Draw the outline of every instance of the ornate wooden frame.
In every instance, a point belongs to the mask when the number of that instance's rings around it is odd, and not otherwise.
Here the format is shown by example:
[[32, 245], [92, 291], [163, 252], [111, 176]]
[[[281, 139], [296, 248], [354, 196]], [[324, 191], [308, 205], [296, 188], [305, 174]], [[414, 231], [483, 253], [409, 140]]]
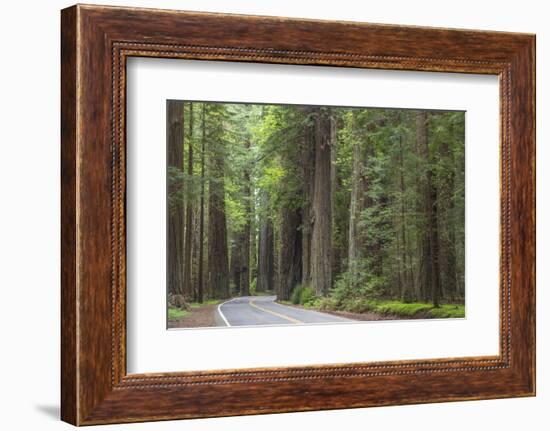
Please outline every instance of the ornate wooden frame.
[[[262, 17], [79, 5], [62, 10], [61, 44], [62, 48], [62, 328], [61, 419], [76, 425], [375, 406], [535, 395], [535, 35]], [[127, 375], [125, 362], [125, 94], [126, 58], [136, 56], [273, 63], [494, 74], [500, 76], [501, 136], [501, 175], [500, 352], [499, 356], [279, 368]]]

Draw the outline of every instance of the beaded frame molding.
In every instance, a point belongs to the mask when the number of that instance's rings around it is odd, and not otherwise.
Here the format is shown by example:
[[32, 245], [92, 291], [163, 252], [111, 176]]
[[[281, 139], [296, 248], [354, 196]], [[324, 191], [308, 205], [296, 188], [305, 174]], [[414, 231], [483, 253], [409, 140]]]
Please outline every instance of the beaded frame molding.
[[[535, 35], [353, 23], [85, 5], [77, 5], [61, 11], [61, 51], [62, 274], [61, 419], [79, 425], [406, 404], [535, 395]], [[473, 73], [499, 75], [500, 87], [500, 350], [498, 356], [438, 359], [193, 372], [130, 374], [126, 372], [126, 260], [125, 236], [126, 148], [126, 59], [131, 56], [307, 65], [323, 65], [381, 69]]]

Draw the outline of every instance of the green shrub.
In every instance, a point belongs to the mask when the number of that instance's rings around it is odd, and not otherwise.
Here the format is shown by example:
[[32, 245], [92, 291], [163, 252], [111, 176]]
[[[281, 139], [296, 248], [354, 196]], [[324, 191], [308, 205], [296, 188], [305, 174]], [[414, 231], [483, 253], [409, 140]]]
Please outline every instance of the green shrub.
[[254, 296], [255, 294], [256, 296], [257, 282], [257, 278], [253, 278], [250, 284], [250, 289], [249, 287], [250, 293], [250, 295]]
[[334, 309], [356, 313], [362, 313], [373, 310], [373, 301], [363, 298], [348, 298], [339, 304], [339, 306]]
[[291, 293], [290, 302], [295, 305], [299, 305], [301, 296], [302, 286], [297, 284]]
[[368, 270], [368, 264], [366, 260], [358, 261], [355, 271], [346, 271], [339, 276], [335, 283], [335, 287], [332, 291], [330, 296], [332, 297], [337, 308], [362, 308], [358, 304], [354, 304], [353, 300], [367, 298], [374, 299], [379, 297], [383, 293], [387, 283], [385, 278], [371, 274]]
[[312, 302], [316, 299], [315, 292], [312, 287], [306, 286], [301, 289], [300, 296], [300, 304], [302, 305], [306, 305]]

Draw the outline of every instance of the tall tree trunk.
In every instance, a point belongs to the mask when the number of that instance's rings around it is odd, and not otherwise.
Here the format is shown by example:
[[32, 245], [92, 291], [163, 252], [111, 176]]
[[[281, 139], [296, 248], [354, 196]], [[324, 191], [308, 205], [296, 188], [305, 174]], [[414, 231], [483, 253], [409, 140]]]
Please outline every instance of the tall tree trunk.
[[335, 192], [337, 189], [337, 167], [336, 163], [337, 133], [337, 120], [336, 113], [333, 111], [330, 117], [330, 132], [331, 154], [331, 175], [330, 179], [331, 201], [331, 249], [332, 247], [331, 256], [331, 286], [336, 275], [340, 273], [341, 262], [340, 255], [340, 251], [339, 247], [335, 247], [336, 242], [335, 235], [335, 228], [337, 224], [336, 215], [336, 196]]
[[[245, 208], [245, 224], [243, 230], [242, 257], [241, 286], [242, 287], [241, 292], [242, 296], [250, 296], [250, 271], [251, 263], [250, 252], [251, 246], [250, 242], [251, 232], [251, 223], [252, 207], [251, 203], [252, 198], [251, 189], [251, 181], [250, 168], [246, 167], [244, 174], [244, 186]], [[245, 147], [247, 154], [250, 150], [250, 143], [247, 139], [245, 143]]]
[[209, 195], [208, 236], [208, 276], [209, 290], [215, 298], [222, 299], [228, 298], [230, 294], [229, 289], [229, 269], [227, 239], [227, 225], [225, 209], [224, 163], [222, 142], [212, 142], [213, 148], [211, 152], [210, 168]]
[[429, 157], [427, 131], [427, 113], [424, 111], [417, 111], [416, 116], [416, 134], [417, 148], [421, 166], [424, 173], [419, 182], [419, 195], [421, 198], [422, 204], [419, 210], [419, 220], [420, 252], [419, 279], [422, 298], [425, 301], [432, 298], [432, 279], [431, 275], [433, 271], [431, 258], [430, 233], [430, 216], [431, 212], [430, 183], [428, 180], [428, 172], [431, 172]]
[[243, 255], [242, 251], [243, 243], [243, 237], [242, 232], [236, 235], [231, 248], [230, 264], [230, 268], [231, 276], [233, 280], [235, 295], [240, 295], [242, 290], [242, 276], [241, 276], [243, 264]]
[[[273, 224], [271, 220], [267, 215], [263, 215], [260, 222], [258, 246], [258, 258], [257, 281], [256, 292], [272, 291], [274, 287], [274, 239]], [[265, 193], [262, 197], [262, 202], [263, 210], [265, 211], [267, 207], [267, 196]]]
[[[191, 283], [193, 287], [193, 294], [194, 298], [198, 303], [198, 287], [199, 279], [198, 281], [199, 254], [200, 244], [199, 246], [200, 220], [200, 206], [198, 203], [199, 196], [197, 192], [197, 195], [195, 201], [193, 217], [193, 232], [192, 236], [193, 240], [191, 262], [192, 272], [192, 276]], [[197, 187], [197, 191], [199, 190]]]
[[355, 283], [358, 273], [358, 261], [361, 259], [359, 241], [360, 238], [358, 225], [361, 209], [362, 179], [363, 170], [364, 168], [362, 158], [361, 146], [359, 140], [354, 140], [352, 152], [352, 166], [351, 191], [349, 217], [348, 242], [348, 271], [350, 272]]
[[[399, 258], [402, 264], [401, 267], [402, 274], [400, 274], [402, 282], [402, 300], [405, 302], [412, 302], [413, 297], [412, 282], [409, 276], [410, 274], [410, 266], [408, 266], [408, 246], [406, 233], [407, 227], [405, 212], [405, 180], [404, 176], [405, 174], [404, 169], [405, 171], [403, 152], [403, 140], [402, 136], [399, 136], [399, 151], [400, 173], [400, 213], [401, 221], [400, 219], [401, 231], [401, 252]], [[399, 114], [398, 118], [401, 123], [402, 119]]]
[[437, 205], [436, 206], [437, 198], [437, 189], [433, 181], [433, 175], [430, 169], [428, 172], [428, 182], [430, 185], [430, 204], [431, 210], [429, 215], [430, 235], [430, 243], [432, 267], [431, 279], [432, 281], [432, 300], [434, 307], [439, 307], [441, 286], [440, 285], [439, 251], [438, 232]]
[[303, 189], [302, 224], [302, 278], [301, 282], [303, 286], [307, 286], [311, 284], [311, 244], [313, 225], [313, 213], [312, 206], [314, 191], [315, 151], [315, 131], [316, 127], [313, 121], [314, 114], [314, 109], [310, 107], [305, 107], [303, 111], [305, 117], [304, 126], [304, 135], [301, 148], [301, 161], [303, 181], [302, 184]]
[[206, 137], [205, 132], [205, 122], [206, 114], [205, 105], [203, 102], [202, 107], [202, 127], [201, 150], [201, 181], [200, 185], [201, 189], [200, 194], [200, 208], [199, 239], [199, 247], [198, 278], [197, 301], [202, 304], [204, 297], [204, 277], [203, 273], [204, 251], [204, 211], [205, 189], [205, 147]]
[[332, 252], [332, 228], [331, 199], [331, 153], [330, 130], [330, 115], [323, 109], [319, 109], [316, 121], [314, 190], [313, 199], [313, 226], [311, 250], [311, 275], [312, 283], [317, 295], [328, 295], [332, 280], [331, 256]]
[[[455, 177], [455, 172], [452, 165], [442, 171], [438, 182], [440, 191], [438, 200], [440, 204], [438, 210], [439, 227], [440, 260], [442, 295], [443, 298], [450, 296], [453, 301], [455, 299], [456, 287], [456, 263], [454, 226], [455, 224], [453, 219], [454, 211], [454, 200], [453, 198]], [[443, 141], [440, 147], [440, 155], [447, 160], [452, 160], [452, 155], [447, 141]]]
[[184, 272], [184, 285], [188, 296], [195, 296], [195, 290], [191, 283], [192, 277], [192, 267], [191, 262], [193, 238], [193, 204], [194, 194], [192, 181], [193, 171], [193, 103], [189, 103], [189, 128], [188, 151], [188, 160], [187, 185], [186, 189], [187, 195], [186, 213], [185, 232]]
[[250, 214], [250, 244], [249, 251], [250, 249], [249, 273], [250, 285], [256, 277], [256, 289], [257, 285], [258, 251], [257, 239], [258, 235], [258, 230], [256, 218], [256, 211], [255, 192], [253, 187], [251, 187]]
[[281, 216], [282, 221], [281, 228], [279, 267], [277, 295], [278, 299], [283, 300], [289, 300], [293, 289], [300, 283], [302, 275], [301, 273], [302, 265], [301, 259], [302, 255], [302, 238], [300, 229], [301, 219], [301, 215], [299, 209], [283, 208]]
[[[184, 294], [184, 267], [183, 263], [184, 245], [184, 212], [183, 203], [180, 195], [182, 190], [182, 186], [181, 181], [175, 180], [170, 180], [168, 187], [169, 204], [168, 207], [168, 226], [167, 230], [168, 242], [168, 257], [167, 261], [168, 283], [168, 291], [173, 294]], [[168, 127], [168, 164], [169, 172], [182, 175], [184, 171], [184, 106], [183, 102], [169, 100], [167, 105]]]
[[437, 188], [435, 182], [435, 177], [433, 171], [433, 164], [430, 156], [427, 129], [427, 113], [420, 111], [417, 114], [417, 139], [419, 133], [423, 146], [423, 153], [426, 157], [426, 187], [427, 189], [425, 194], [427, 227], [425, 230], [427, 237], [425, 240], [428, 244], [429, 250], [429, 271], [427, 275], [430, 280], [430, 294], [434, 307], [439, 307], [440, 297], [440, 278], [439, 255], [437, 200]]

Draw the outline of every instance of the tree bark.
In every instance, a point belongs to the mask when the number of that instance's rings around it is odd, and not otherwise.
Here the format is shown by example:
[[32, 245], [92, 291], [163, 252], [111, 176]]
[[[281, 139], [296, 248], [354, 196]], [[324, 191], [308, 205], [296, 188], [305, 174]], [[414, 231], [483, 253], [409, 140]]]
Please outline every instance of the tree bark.
[[204, 253], [204, 212], [205, 190], [205, 142], [206, 144], [205, 126], [206, 112], [204, 102], [202, 105], [202, 126], [201, 149], [201, 181], [200, 185], [201, 189], [200, 194], [200, 208], [199, 239], [199, 246], [198, 269], [197, 301], [202, 304], [204, 297], [204, 277], [203, 273]]
[[423, 251], [426, 255], [423, 262], [426, 273], [426, 278], [430, 283], [429, 293], [434, 306], [439, 308], [440, 296], [440, 279], [439, 256], [438, 227], [437, 202], [437, 191], [429, 149], [427, 126], [427, 113], [424, 111], [418, 111], [416, 119], [417, 131], [417, 140], [419, 140], [422, 147], [422, 153], [425, 158], [426, 166], [425, 212], [426, 225], [424, 242], [428, 245]]
[[[399, 258], [401, 261], [401, 269], [402, 273], [400, 275], [402, 286], [401, 290], [403, 294], [401, 298], [404, 302], [408, 303], [412, 302], [414, 294], [411, 274], [411, 267], [408, 260], [407, 223], [405, 213], [405, 173], [403, 141], [403, 137], [399, 135], [399, 152], [400, 174], [400, 207], [401, 243], [401, 252]], [[399, 122], [403, 121], [401, 116], [399, 114]]]
[[[252, 198], [251, 189], [251, 181], [250, 168], [246, 166], [244, 173], [244, 187], [245, 209], [245, 224], [243, 230], [242, 255], [241, 287], [241, 292], [242, 296], [250, 296], [250, 275], [251, 259], [250, 254], [251, 245], [250, 241], [251, 237], [251, 217], [252, 213], [251, 202]], [[250, 143], [247, 139], [245, 143], [245, 147], [247, 154], [250, 150]]]
[[337, 150], [336, 152], [337, 144], [337, 130], [338, 126], [337, 121], [336, 112], [332, 111], [330, 118], [330, 132], [331, 154], [331, 174], [330, 179], [331, 201], [331, 278], [331, 286], [335, 277], [335, 276], [341, 272], [341, 258], [340, 247], [334, 245], [338, 244], [335, 239], [335, 230], [337, 225], [336, 214], [336, 199], [335, 192], [337, 189], [337, 184], [338, 180], [336, 158]]
[[301, 220], [301, 215], [299, 209], [283, 208], [281, 216], [282, 221], [281, 226], [281, 230], [279, 267], [277, 297], [281, 300], [289, 300], [293, 289], [300, 283], [302, 275], [301, 273], [302, 265], [301, 259], [302, 255], [302, 240], [300, 228]]
[[311, 244], [313, 225], [313, 213], [312, 206], [314, 190], [315, 154], [315, 137], [314, 108], [307, 107], [302, 110], [305, 116], [304, 127], [304, 134], [301, 151], [301, 159], [303, 182], [303, 188], [302, 225], [301, 229], [302, 235], [302, 278], [301, 282], [303, 286], [307, 286], [311, 284]]
[[191, 283], [192, 277], [192, 267], [191, 262], [193, 238], [193, 201], [194, 197], [192, 181], [193, 171], [193, 103], [189, 103], [189, 128], [188, 151], [188, 162], [187, 183], [186, 192], [187, 196], [186, 209], [185, 236], [184, 265], [184, 284], [187, 295], [195, 297], [195, 290]]
[[331, 169], [330, 114], [323, 109], [319, 109], [316, 121], [315, 148], [315, 162], [313, 207], [313, 225], [311, 251], [311, 274], [312, 284], [317, 295], [322, 296], [328, 295], [332, 280], [331, 256], [332, 252], [332, 228], [331, 199]]
[[422, 171], [424, 174], [419, 181], [419, 195], [421, 198], [421, 205], [419, 209], [419, 226], [418, 228], [420, 240], [419, 289], [423, 300], [426, 301], [432, 297], [432, 269], [430, 239], [430, 217], [431, 211], [430, 184], [428, 181], [428, 172], [431, 172], [429, 164], [429, 157], [427, 133], [427, 113], [424, 111], [417, 111], [416, 116], [416, 133], [417, 149]]
[[437, 198], [437, 189], [433, 182], [433, 174], [430, 169], [428, 172], [428, 182], [430, 185], [430, 202], [431, 210], [429, 215], [430, 233], [430, 243], [432, 267], [431, 277], [432, 283], [432, 300], [434, 307], [439, 307], [441, 285], [440, 287], [439, 251], [438, 232], [437, 205], [436, 206]]
[[[180, 181], [169, 181], [168, 191], [169, 197], [168, 214], [168, 225], [167, 229], [168, 243], [167, 275], [168, 287], [168, 291], [173, 294], [184, 294], [184, 267], [183, 263], [184, 243], [184, 212], [183, 203], [180, 194], [182, 190], [182, 185]], [[183, 174], [184, 170], [184, 106], [183, 102], [175, 101], [168, 101], [167, 109], [168, 123], [168, 163], [169, 171], [176, 173]]]
[[[209, 200], [208, 231], [208, 276], [209, 290], [215, 298], [222, 299], [228, 298], [230, 294], [229, 289], [229, 269], [227, 239], [227, 225], [225, 209], [224, 163], [222, 143], [218, 136], [211, 144], [212, 148], [210, 160]], [[220, 123], [217, 127], [221, 127]]]
[[[269, 216], [263, 215], [260, 224], [258, 246], [258, 258], [257, 281], [256, 291], [259, 292], [272, 291], [274, 287], [274, 237], [273, 224]], [[265, 211], [267, 207], [267, 197], [265, 194], [262, 198], [262, 205]]]
[[352, 168], [351, 191], [349, 217], [348, 242], [348, 269], [352, 275], [357, 275], [358, 267], [358, 260], [360, 259], [359, 234], [358, 224], [360, 213], [362, 209], [360, 204], [362, 191], [362, 172], [364, 168], [362, 160], [362, 154], [359, 141], [355, 140], [353, 144], [352, 157]]
[[[369, 250], [366, 250], [366, 233], [359, 228], [359, 223], [362, 211], [369, 205], [373, 205], [366, 196], [368, 190], [367, 165], [371, 157], [374, 157], [374, 152], [372, 148], [369, 134], [373, 132], [376, 128], [376, 124], [372, 123], [367, 126], [366, 137], [363, 132], [360, 137], [354, 135], [354, 140], [352, 148], [352, 165], [348, 231], [348, 247], [347, 251], [348, 261], [348, 270], [352, 275], [352, 282], [356, 284], [352, 287], [357, 287], [358, 277], [360, 269], [359, 264], [366, 253], [372, 258], [374, 268], [381, 267], [381, 263], [377, 265], [380, 254], [380, 248], [372, 244]], [[355, 112], [352, 120], [355, 123]], [[355, 131], [355, 124], [352, 125]]]
[[242, 288], [242, 276], [241, 276], [243, 264], [243, 256], [242, 252], [243, 242], [243, 237], [242, 233], [239, 233], [234, 240], [231, 248], [230, 267], [231, 276], [233, 280], [234, 288], [235, 295], [240, 295]]

